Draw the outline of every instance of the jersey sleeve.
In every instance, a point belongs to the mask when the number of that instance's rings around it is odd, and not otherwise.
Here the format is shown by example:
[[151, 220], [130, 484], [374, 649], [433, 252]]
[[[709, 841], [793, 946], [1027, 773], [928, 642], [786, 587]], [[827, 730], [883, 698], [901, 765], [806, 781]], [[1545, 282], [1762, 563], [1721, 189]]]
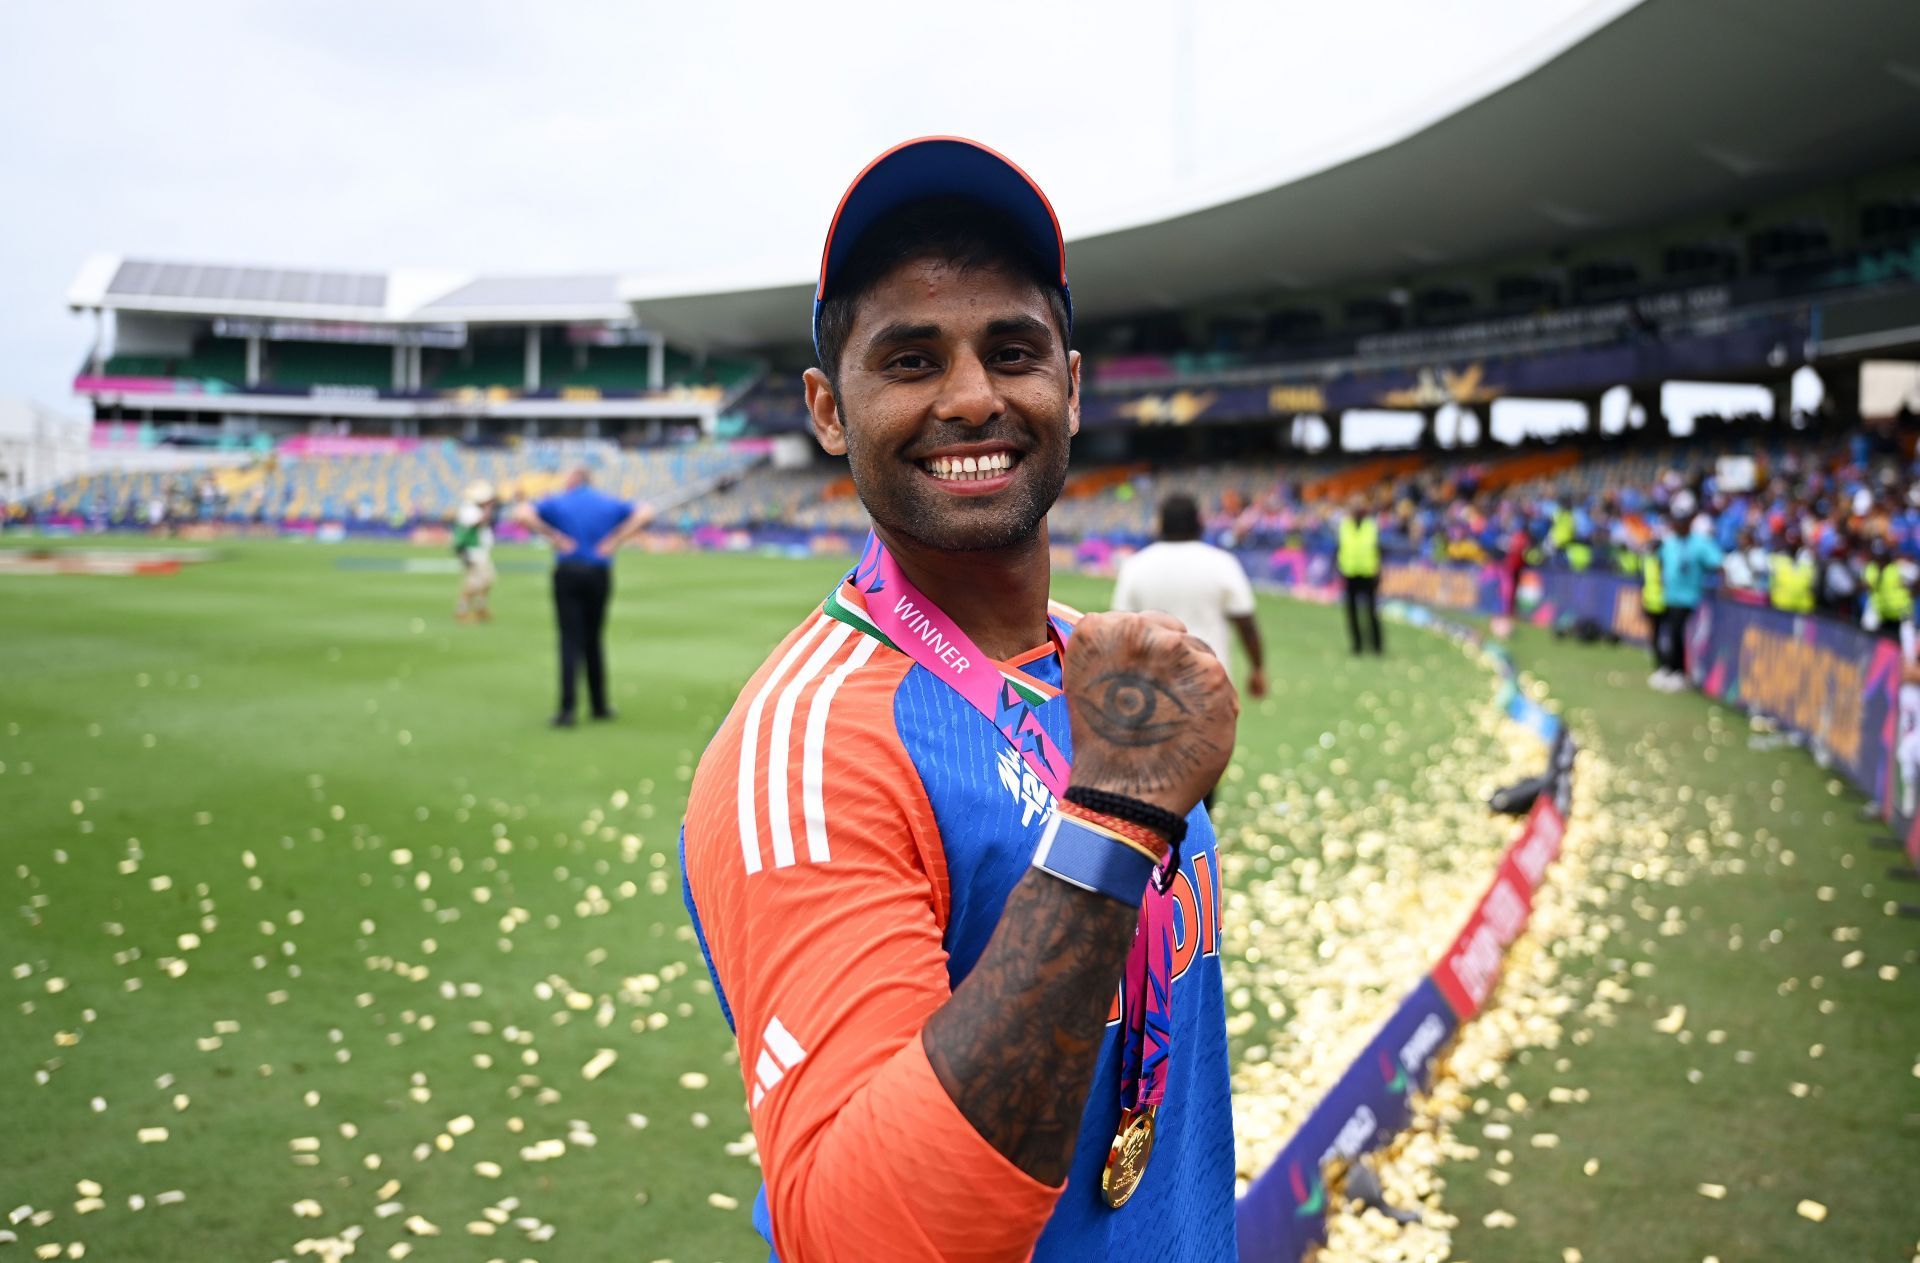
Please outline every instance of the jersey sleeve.
[[891, 661], [862, 670], [877, 643], [821, 618], [791, 642], [750, 685], [701, 763], [684, 825], [687, 885], [719, 989], [733, 1019], [746, 1095], [764, 1170], [774, 1245], [782, 1260], [875, 1258], [1010, 1263], [1028, 1257], [1060, 1193], [1020, 1171], [972, 1128], [935, 1076], [919, 1040], [923, 1024], [950, 995], [942, 933], [948, 910], [946, 875], [931, 806], [893, 726], [892, 696], [903, 671]]
[[1253, 615], [1255, 609], [1254, 595], [1244, 567], [1237, 557], [1223, 551], [1221, 568], [1224, 587], [1223, 612], [1230, 617], [1241, 617]]

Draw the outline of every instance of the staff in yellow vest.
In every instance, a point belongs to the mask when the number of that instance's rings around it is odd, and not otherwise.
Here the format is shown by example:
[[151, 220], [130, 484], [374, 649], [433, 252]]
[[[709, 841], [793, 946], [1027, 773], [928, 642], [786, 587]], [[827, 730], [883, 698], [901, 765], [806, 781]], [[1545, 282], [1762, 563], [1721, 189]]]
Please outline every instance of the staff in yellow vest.
[[1339, 521], [1336, 563], [1343, 580], [1345, 608], [1353, 655], [1364, 652], [1361, 625], [1362, 611], [1368, 626], [1367, 644], [1376, 655], [1384, 652], [1377, 607], [1377, 593], [1381, 564], [1377, 519], [1366, 513], [1364, 500], [1357, 496], [1350, 501], [1348, 514]]
[[1593, 560], [1593, 548], [1584, 537], [1577, 537], [1564, 548], [1564, 554], [1568, 567], [1576, 573], [1586, 571], [1591, 568]]
[[1773, 608], [1789, 613], [1808, 614], [1815, 610], [1816, 566], [1811, 554], [1801, 547], [1797, 532], [1790, 532], [1785, 537], [1782, 548], [1772, 554], [1769, 560], [1769, 601]]
[[1648, 623], [1649, 646], [1656, 670], [1648, 681], [1651, 686], [1665, 691], [1668, 683], [1664, 669], [1667, 654], [1663, 652], [1664, 638], [1668, 633], [1665, 599], [1658, 534], [1648, 542], [1645, 554], [1635, 554], [1641, 580], [1641, 604]]
[[1884, 541], [1875, 541], [1874, 558], [1867, 566], [1865, 576], [1870, 608], [1873, 615], [1874, 628], [1880, 635], [1898, 641], [1902, 626], [1912, 618], [1914, 604], [1906, 565], [1894, 555]]
[[1557, 506], [1553, 511], [1550, 522], [1549, 538], [1555, 552], [1564, 554], [1576, 538], [1576, 520], [1572, 508], [1565, 506]]

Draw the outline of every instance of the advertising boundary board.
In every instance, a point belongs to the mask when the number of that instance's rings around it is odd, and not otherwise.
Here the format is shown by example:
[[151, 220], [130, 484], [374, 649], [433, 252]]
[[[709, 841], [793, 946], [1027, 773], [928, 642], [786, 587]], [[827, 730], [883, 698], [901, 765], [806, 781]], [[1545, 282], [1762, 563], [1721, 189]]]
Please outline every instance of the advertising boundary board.
[[[1326, 1221], [1333, 1193], [1349, 1164], [1366, 1153], [1391, 1145], [1413, 1120], [1416, 1094], [1430, 1089], [1445, 1054], [1463, 1025], [1479, 1012], [1497, 980], [1507, 949], [1524, 929], [1545, 871], [1560, 851], [1570, 804], [1574, 745], [1562, 721], [1518, 688], [1516, 668], [1502, 650], [1482, 645], [1495, 658], [1506, 712], [1540, 737], [1549, 754], [1548, 784], [1503, 854], [1490, 883], [1435, 968], [1418, 983], [1318, 1103], [1298, 1130], [1236, 1204], [1240, 1263], [1297, 1263], [1326, 1238]], [[1400, 606], [1405, 620], [1477, 646], [1482, 643], [1474, 630], [1436, 617], [1422, 606]]]
[[[1835, 769], [1874, 803], [1882, 818], [1893, 822], [1901, 796], [1899, 752], [1901, 663], [1898, 642], [1833, 618], [1789, 613], [1723, 593], [1708, 596], [1690, 618], [1686, 631], [1688, 672], [1693, 683], [1706, 697], [1773, 722], [1806, 742], [1817, 764]], [[1614, 575], [1542, 570], [1522, 578], [1522, 603], [1533, 602], [1526, 616], [1533, 625], [1551, 629], [1569, 617], [1587, 619], [1628, 643], [1647, 645], [1650, 631], [1636, 582]], [[1908, 840], [1908, 857], [1920, 866], [1920, 829]]]

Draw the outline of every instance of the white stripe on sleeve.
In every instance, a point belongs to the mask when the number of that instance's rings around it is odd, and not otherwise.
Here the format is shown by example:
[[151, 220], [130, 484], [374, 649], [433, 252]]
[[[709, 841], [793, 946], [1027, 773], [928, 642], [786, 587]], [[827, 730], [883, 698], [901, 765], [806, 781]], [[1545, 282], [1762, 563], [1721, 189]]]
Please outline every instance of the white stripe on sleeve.
[[863, 636], [849, 658], [823, 682], [810, 707], [805, 730], [803, 749], [803, 811], [809, 861], [818, 863], [831, 859], [824, 804], [824, 741], [830, 706], [834, 696], [847, 678], [869, 660], [880, 644], [877, 640]]
[[755, 804], [755, 770], [760, 724], [766, 701], [787, 671], [811, 642], [827, 620], [817, 616], [813, 622], [779, 661], [751, 703], [744, 721], [737, 776], [737, 806], [738, 828], [746, 872], [758, 873], [762, 867], [757, 828]]
[[835, 622], [832, 630], [784, 689], [776, 706], [768, 749], [768, 817], [774, 866], [779, 869], [796, 863], [788, 787], [792, 719], [801, 692], [855, 632], [851, 626]]

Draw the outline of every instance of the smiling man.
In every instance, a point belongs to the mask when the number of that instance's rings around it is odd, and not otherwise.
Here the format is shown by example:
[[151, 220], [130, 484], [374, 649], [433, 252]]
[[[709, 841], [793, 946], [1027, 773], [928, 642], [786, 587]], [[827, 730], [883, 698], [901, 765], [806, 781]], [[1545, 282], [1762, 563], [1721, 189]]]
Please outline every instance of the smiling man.
[[901, 145], [870, 164], [844, 196], [827, 237], [813, 322], [819, 366], [805, 375], [815, 433], [827, 452], [844, 454], [875, 529], [856, 568], [775, 650], [743, 691], [695, 773], [682, 840], [686, 900], [731, 1028], [766, 1180], [753, 1217], [780, 1260], [1222, 1260], [1234, 1257], [1232, 1136], [1219, 952], [1221, 902], [1212, 828], [1199, 803], [1228, 761], [1239, 707], [1223, 665], [1173, 618], [1157, 614], [1078, 615], [1050, 602], [1045, 515], [1062, 489], [1080, 401], [1062, 238], [1047, 200], [1020, 170], [981, 145], [939, 137]]

